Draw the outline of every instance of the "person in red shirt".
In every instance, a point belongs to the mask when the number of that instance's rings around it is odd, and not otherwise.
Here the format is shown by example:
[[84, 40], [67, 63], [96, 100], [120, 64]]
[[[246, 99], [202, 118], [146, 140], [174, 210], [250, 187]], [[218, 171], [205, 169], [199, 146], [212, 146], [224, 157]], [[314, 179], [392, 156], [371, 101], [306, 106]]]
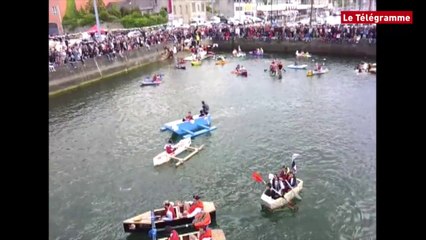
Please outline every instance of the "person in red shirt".
[[177, 149], [172, 145], [172, 141], [170, 139], [167, 144], [166, 144], [164, 148], [168, 154], [170, 154], [175, 153], [173, 152]]
[[183, 122], [188, 121], [189, 121], [193, 120], [193, 116], [192, 116], [191, 112], [187, 112], [189, 113], [182, 119]]
[[183, 214], [185, 216], [189, 218], [193, 217], [199, 213], [203, 210], [204, 210], [203, 202], [201, 201], [199, 196], [198, 195], [194, 195], [193, 198], [195, 201], [190, 205], [185, 205], [185, 210]]
[[192, 235], [190, 235], [190, 240], [212, 240], [212, 230], [210, 228], [204, 227], [205, 228], [201, 228], [199, 232], [199, 237], [197, 238], [196, 236]]
[[169, 240], [179, 240], [179, 235], [176, 230], [172, 229], [170, 226], [166, 226], [166, 230], [169, 234], [170, 232], [170, 235], [168, 239]]

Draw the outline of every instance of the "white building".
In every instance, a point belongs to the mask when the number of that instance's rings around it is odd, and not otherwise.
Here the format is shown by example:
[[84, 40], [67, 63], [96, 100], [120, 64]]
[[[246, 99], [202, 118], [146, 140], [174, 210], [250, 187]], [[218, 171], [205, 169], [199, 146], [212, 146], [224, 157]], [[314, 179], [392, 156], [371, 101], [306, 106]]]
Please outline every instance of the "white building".
[[189, 24], [190, 22], [194, 20], [198, 22], [207, 20], [206, 19], [206, 9], [207, 3], [210, 1], [206, 0], [173, 0], [172, 6], [172, 15], [173, 20], [177, 21], [181, 21], [185, 24]]

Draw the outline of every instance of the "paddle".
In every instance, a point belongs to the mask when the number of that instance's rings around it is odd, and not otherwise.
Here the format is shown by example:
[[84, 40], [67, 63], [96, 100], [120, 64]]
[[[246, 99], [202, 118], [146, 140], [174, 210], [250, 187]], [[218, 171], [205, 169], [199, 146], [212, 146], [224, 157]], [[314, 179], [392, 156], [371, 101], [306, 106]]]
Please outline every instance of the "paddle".
[[294, 189], [286, 179], [285, 181], [287, 184], [291, 189], [291, 191], [296, 195], [294, 196], [300, 200], [302, 200], [302, 199], [299, 194], [295, 191], [294, 190]]

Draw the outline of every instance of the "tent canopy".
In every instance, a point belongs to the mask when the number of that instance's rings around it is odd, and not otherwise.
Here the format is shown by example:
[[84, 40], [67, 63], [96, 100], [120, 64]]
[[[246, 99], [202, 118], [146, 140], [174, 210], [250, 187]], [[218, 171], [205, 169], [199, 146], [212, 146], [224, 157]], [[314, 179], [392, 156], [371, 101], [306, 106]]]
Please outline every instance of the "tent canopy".
[[[93, 33], [97, 32], [98, 29], [96, 24], [90, 28], [87, 32], [89, 33]], [[100, 30], [101, 33], [105, 33], [107, 30], [101, 27]]]

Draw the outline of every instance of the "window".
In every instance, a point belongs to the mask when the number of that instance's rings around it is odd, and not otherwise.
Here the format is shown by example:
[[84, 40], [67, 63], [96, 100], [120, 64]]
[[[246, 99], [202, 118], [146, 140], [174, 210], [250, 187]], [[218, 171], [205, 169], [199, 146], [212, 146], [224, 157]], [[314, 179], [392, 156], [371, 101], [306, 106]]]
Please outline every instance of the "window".
[[197, 4], [198, 12], [200, 12], [200, 4]]
[[173, 6], [173, 14], [176, 14], [176, 6]]
[[53, 6], [52, 9], [53, 16], [54, 15], [58, 15], [58, 13], [57, 6]]
[[195, 3], [193, 1], [192, 6], [192, 12], [196, 12]]
[[182, 7], [183, 6], [179, 5], [179, 11], [182, 16]]
[[203, 2], [201, 5], [201, 11], [205, 11], [205, 4]]
[[186, 14], [188, 14], [188, 5], [185, 5]]
[[242, 7], [236, 7], [236, 11], [242, 11]]

